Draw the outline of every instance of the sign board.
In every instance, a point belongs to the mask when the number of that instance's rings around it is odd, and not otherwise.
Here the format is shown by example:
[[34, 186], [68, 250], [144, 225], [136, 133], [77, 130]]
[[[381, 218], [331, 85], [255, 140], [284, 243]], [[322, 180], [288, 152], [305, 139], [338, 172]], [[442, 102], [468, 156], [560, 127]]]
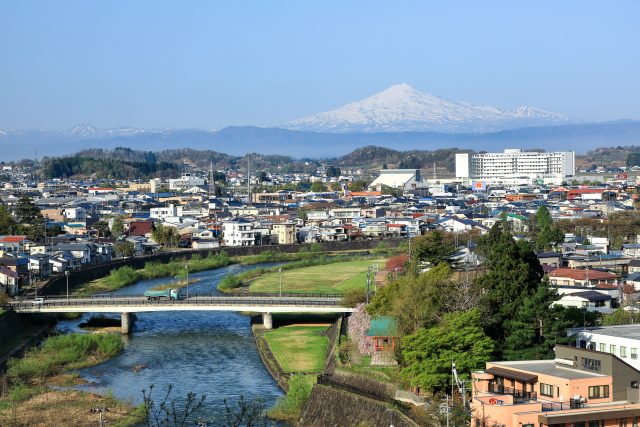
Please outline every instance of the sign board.
[[472, 186], [472, 190], [475, 191], [485, 191], [486, 189], [486, 182], [484, 181], [473, 181]]

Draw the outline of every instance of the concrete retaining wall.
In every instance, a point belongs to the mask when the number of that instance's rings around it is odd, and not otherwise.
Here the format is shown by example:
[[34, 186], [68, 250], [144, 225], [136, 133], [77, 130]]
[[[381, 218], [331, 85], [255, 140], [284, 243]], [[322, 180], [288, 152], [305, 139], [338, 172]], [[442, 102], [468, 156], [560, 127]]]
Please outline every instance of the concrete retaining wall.
[[353, 394], [336, 388], [315, 384], [310, 397], [303, 413], [300, 425], [315, 427], [333, 426], [340, 427], [362, 426], [373, 427], [388, 427], [392, 425], [396, 427], [417, 427], [418, 424], [394, 409], [390, 408], [385, 403]]

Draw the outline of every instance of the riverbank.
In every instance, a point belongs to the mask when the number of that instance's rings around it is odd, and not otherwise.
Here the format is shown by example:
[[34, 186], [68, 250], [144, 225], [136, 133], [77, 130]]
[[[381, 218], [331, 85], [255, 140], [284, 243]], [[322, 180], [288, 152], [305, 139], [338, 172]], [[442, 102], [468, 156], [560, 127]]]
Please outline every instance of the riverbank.
[[366, 290], [367, 269], [372, 265], [384, 265], [385, 260], [377, 257], [360, 255], [356, 256], [326, 256], [322, 255], [317, 257], [289, 263], [275, 268], [268, 268], [256, 269], [236, 275], [226, 277], [218, 284], [218, 290], [225, 292], [231, 292], [239, 290], [261, 293], [278, 293], [282, 285], [282, 292], [293, 293], [345, 294], [356, 289]]
[[111, 425], [132, 426], [144, 421], [144, 408], [136, 407], [126, 402], [119, 401], [109, 394], [103, 396], [65, 388], [82, 383], [76, 370], [102, 363], [114, 357], [122, 351], [124, 346], [121, 335], [112, 334], [67, 334], [49, 337], [37, 348], [31, 350], [21, 358], [9, 360], [5, 378], [8, 388], [0, 399], [0, 425], [7, 424], [37, 426], [62, 425], [69, 426], [83, 426], [87, 424], [87, 415], [92, 407], [106, 407], [110, 409], [108, 416]]

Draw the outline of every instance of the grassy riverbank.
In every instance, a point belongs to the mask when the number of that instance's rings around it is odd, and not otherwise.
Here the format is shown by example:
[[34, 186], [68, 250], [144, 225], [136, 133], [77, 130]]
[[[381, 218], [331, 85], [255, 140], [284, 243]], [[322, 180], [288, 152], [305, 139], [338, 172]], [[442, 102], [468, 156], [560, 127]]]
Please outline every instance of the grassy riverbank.
[[327, 337], [322, 333], [327, 330], [330, 325], [305, 325], [296, 325], [284, 326], [273, 330], [265, 331], [265, 338], [277, 361], [286, 373], [319, 373], [323, 370], [328, 341]]
[[[362, 256], [327, 256], [317, 254], [313, 257], [288, 263], [278, 267], [268, 268], [256, 268], [237, 275], [230, 275], [223, 278], [218, 285], [218, 291], [229, 292], [242, 287], [248, 288], [249, 292], [278, 292], [280, 283], [280, 270], [282, 270], [283, 292], [308, 292], [343, 293], [348, 291], [354, 287], [358, 287], [358, 279], [352, 276], [361, 273], [366, 274], [366, 268], [372, 263], [383, 263], [384, 261]], [[310, 273], [316, 277], [305, 277], [306, 273]], [[350, 271], [353, 267], [356, 262], [356, 272]], [[339, 276], [334, 276], [337, 268]], [[317, 270], [312, 270], [311, 267], [317, 267]]]
[[129, 266], [125, 266], [111, 271], [108, 276], [92, 281], [81, 287], [74, 292], [75, 295], [85, 296], [97, 293], [113, 291], [141, 280], [165, 277], [176, 276], [183, 279], [186, 275], [186, 271], [185, 264], [190, 272], [196, 272], [224, 267], [236, 262], [233, 258], [229, 257], [224, 251], [219, 254], [211, 254], [205, 258], [195, 254], [190, 260], [183, 259], [171, 261], [167, 263], [153, 262], [146, 263], [144, 268], [137, 270]]
[[282, 280], [282, 288], [284, 292], [305, 292], [320, 293], [343, 294], [355, 289], [366, 289], [366, 276], [368, 267], [373, 264], [384, 265], [384, 259], [358, 259], [321, 265], [303, 266], [303, 268], [283, 269], [283, 273], [273, 272], [262, 275], [250, 283], [249, 292], [278, 292], [280, 287], [280, 280]]
[[128, 403], [118, 401], [110, 395], [103, 396], [72, 390], [53, 390], [48, 386], [73, 385], [79, 380], [78, 375], [69, 372], [102, 363], [118, 354], [124, 348], [121, 336], [113, 334], [68, 334], [48, 338], [40, 347], [32, 349], [22, 358], [9, 360], [6, 378], [9, 388], [5, 395], [0, 398], [0, 425], [52, 425], [81, 426], [87, 424], [87, 415], [91, 407], [106, 406], [113, 409], [109, 415], [111, 425], [131, 426], [144, 421], [144, 412]]

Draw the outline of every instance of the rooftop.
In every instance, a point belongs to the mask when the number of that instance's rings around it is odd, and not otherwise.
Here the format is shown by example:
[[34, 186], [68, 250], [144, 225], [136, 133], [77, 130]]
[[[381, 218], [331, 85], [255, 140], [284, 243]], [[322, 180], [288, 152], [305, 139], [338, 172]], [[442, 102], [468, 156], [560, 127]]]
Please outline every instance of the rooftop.
[[640, 329], [637, 324], [630, 324], [629, 325], [603, 326], [583, 328], [574, 331], [578, 332], [583, 332], [587, 331], [595, 334], [604, 335], [619, 338], [635, 339], [640, 340]]
[[586, 379], [597, 377], [605, 377], [606, 375], [599, 374], [592, 372], [578, 370], [567, 366], [561, 365], [552, 360], [536, 360], [532, 361], [508, 361], [492, 362], [495, 366], [527, 372], [536, 374], [553, 376], [569, 380]]

